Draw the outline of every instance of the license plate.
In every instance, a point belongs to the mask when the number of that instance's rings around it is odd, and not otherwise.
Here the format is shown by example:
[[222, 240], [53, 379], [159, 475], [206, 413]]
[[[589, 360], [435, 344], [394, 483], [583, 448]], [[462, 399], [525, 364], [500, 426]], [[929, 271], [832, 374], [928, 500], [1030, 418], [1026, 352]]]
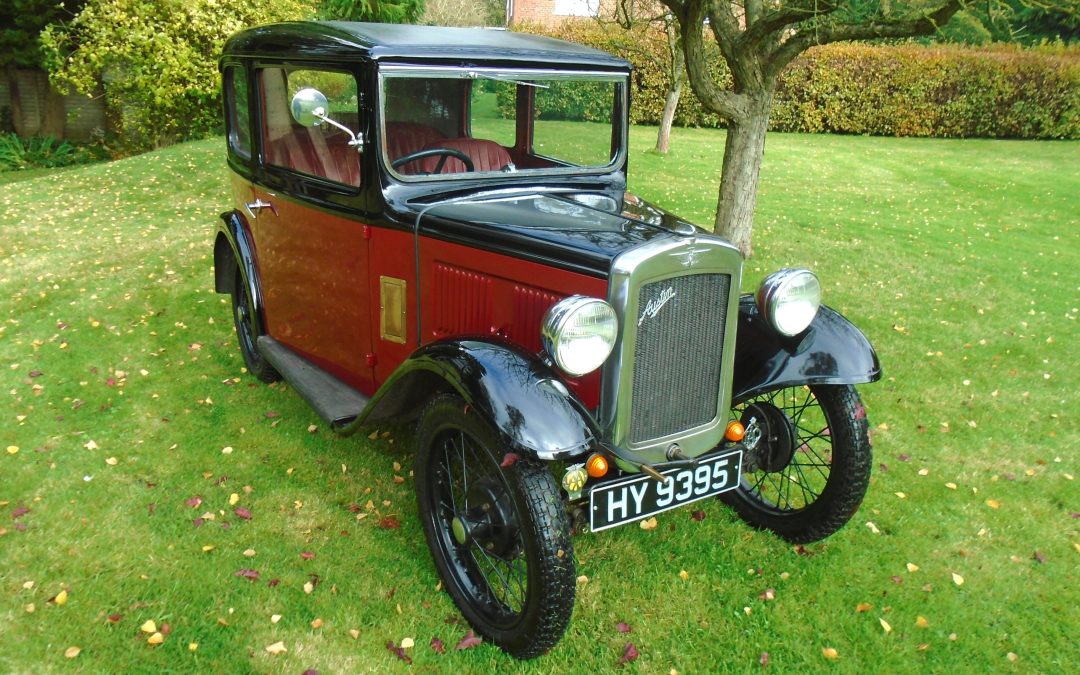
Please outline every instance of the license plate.
[[590, 493], [590, 531], [595, 532], [625, 524], [724, 492], [737, 487], [740, 481], [741, 450], [735, 450], [727, 453], [702, 459], [696, 467], [684, 467], [671, 469], [661, 472], [667, 479], [664, 484], [646, 475], [632, 476], [596, 486]]

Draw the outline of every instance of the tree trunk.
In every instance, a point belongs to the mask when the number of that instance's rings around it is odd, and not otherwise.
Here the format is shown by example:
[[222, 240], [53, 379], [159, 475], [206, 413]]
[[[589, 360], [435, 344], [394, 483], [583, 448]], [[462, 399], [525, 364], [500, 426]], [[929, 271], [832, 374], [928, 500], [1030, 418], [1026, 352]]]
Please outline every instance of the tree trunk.
[[24, 114], [20, 89], [18, 79], [17, 71], [14, 65], [9, 64], [5, 70], [8, 79], [10, 99], [10, 111], [12, 118], [12, 124], [15, 134], [19, 136], [24, 136], [26, 131], [23, 118]]
[[686, 70], [685, 56], [679, 42], [678, 34], [673, 23], [669, 21], [666, 26], [669, 50], [671, 57], [671, 87], [668, 93], [663, 112], [655, 149], [659, 154], [667, 154], [670, 146], [670, 135], [674, 117], [680, 98]]
[[749, 259], [752, 254], [751, 234], [762, 158], [772, 99], [771, 93], [763, 100], [757, 100], [746, 118], [730, 122], [728, 127], [715, 226], [715, 232], [728, 239], [740, 250], [744, 259]]
[[683, 80], [680, 72], [680, 76], [668, 93], [662, 117], [655, 148], [656, 152], [663, 154], [667, 154], [670, 146], [670, 136], [674, 118], [681, 94], [683, 84]]

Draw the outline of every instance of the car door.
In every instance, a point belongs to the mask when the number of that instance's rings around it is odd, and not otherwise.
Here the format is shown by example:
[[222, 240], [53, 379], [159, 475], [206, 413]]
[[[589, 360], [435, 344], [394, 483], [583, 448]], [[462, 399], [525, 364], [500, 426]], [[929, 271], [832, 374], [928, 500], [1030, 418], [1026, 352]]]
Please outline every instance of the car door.
[[365, 224], [347, 209], [350, 199], [357, 198], [362, 183], [360, 155], [356, 148], [348, 145], [348, 135], [329, 124], [306, 128], [293, 120], [289, 107], [292, 96], [302, 88], [315, 87], [328, 97], [330, 118], [356, 130], [359, 113], [356, 79], [349, 72], [283, 64], [256, 68], [256, 79], [260, 105], [260, 128], [264, 184], [253, 186], [252, 226], [264, 303], [267, 334], [359, 390], [370, 393], [373, 387], [372, 370], [368, 362], [371, 340], [367, 282], [369, 258]]

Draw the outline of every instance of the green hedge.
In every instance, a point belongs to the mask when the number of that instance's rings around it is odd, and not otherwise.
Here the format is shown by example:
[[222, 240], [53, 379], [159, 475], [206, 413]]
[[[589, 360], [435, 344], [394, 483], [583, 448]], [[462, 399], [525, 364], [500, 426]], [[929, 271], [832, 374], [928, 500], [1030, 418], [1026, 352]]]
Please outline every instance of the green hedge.
[[[904, 136], [1036, 138], [1080, 138], [1080, 48], [1023, 49], [1012, 46], [983, 47], [898, 45], [836, 44], [812, 48], [790, 65], [780, 79], [770, 125], [772, 130]], [[668, 88], [666, 37], [661, 32], [639, 29], [629, 32], [614, 26], [582, 21], [568, 23], [552, 32], [528, 26], [525, 30], [546, 33], [619, 55], [635, 64], [631, 116], [633, 123], [659, 124]], [[704, 110], [686, 85], [674, 123], [681, 126], [723, 126], [723, 120]], [[730, 86], [730, 76], [715, 50], [708, 59], [722, 84]]]

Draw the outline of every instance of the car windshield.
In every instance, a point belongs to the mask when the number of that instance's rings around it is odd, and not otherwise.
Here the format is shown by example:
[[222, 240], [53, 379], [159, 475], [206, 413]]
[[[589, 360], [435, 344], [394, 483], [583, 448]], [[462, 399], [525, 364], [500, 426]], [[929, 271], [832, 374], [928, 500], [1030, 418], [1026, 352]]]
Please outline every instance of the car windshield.
[[539, 173], [585, 173], [607, 171], [623, 156], [625, 141], [625, 74], [523, 70], [386, 68], [381, 74], [381, 149], [383, 161], [403, 180], [440, 180], [522, 172]]

